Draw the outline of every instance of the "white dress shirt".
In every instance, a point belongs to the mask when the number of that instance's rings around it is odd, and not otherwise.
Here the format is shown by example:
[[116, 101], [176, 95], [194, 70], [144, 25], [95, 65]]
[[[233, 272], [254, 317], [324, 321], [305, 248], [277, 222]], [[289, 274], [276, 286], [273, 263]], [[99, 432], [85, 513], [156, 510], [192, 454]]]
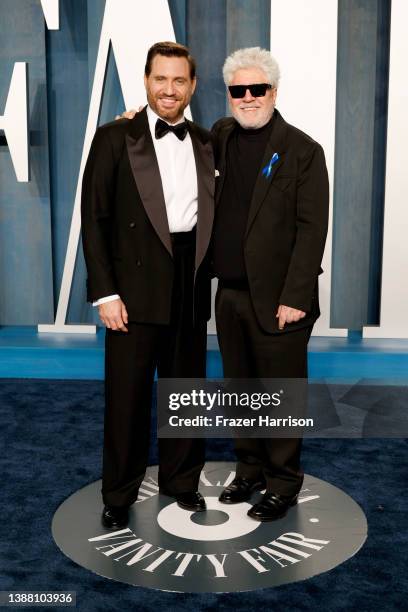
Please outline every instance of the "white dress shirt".
[[[147, 111], [148, 122], [159, 168], [163, 190], [169, 228], [170, 233], [187, 232], [192, 230], [197, 223], [198, 197], [197, 174], [192, 142], [189, 132], [182, 142], [174, 133], [170, 132], [158, 140], [155, 136], [155, 127], [159, 116], [148, 106]], [[101, 298], [92, 304], [96, 306], [120, 298], [116, 294]], [[177, 124], [185, 121], [184, 116]]]

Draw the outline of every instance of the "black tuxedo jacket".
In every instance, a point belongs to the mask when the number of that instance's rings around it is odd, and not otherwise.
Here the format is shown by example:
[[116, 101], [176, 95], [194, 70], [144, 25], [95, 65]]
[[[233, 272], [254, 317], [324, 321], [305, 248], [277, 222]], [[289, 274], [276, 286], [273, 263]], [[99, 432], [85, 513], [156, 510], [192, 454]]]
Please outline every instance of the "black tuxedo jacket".
[[[93, 302], [102, 297], [118, 293], [126, 306], [130, 321], [163, 324], [169, 323], [174, 269], [172, 257], [172, 247], [160, 174], [145, 109], [131, 120], [123, 119], [102, 126], [96, 131], [85, 169], [82, 188], [82, 239], [88, 274], [87, 287], [88, 300]], [[188, 128], [192, 141], [196, 164], [198, 187], [198, 214], [195, 265], [195, 317], [208, 319], [210, 315], [210, 285], [206, 255], [213, 223], [214, 171], [213, 151], [209, 132], [188, 121]]]
[[[285, 325], [283, 333], [311, 325], [320, 313], [318, 299], [318, 277], [326, 239], [328, 220], [329, 190], [327, 171], [322, 147], [303, 132], [287, 123], [275, 108], [274, 124], [256, 182], [250, 207], [244, 243], [244, 256], [251, 297], [258, 321], [265, 331], [271, 333], [280, 333], [276, 313], [280, 303], [307, 312], [306, 317], [298, 322]], [[228, 141], [237, 123], [232, 117], [219, 120], [213, 127], [216, 159], [216, 167], [219, 172], [216, 189], [216, 207], [220, 199], [226, 170], [226, 158]], [[262, 169], [267, 166], [275, 152], [279, 156], [278, 161], [272, 165], [269, 178], [262, 174]]]

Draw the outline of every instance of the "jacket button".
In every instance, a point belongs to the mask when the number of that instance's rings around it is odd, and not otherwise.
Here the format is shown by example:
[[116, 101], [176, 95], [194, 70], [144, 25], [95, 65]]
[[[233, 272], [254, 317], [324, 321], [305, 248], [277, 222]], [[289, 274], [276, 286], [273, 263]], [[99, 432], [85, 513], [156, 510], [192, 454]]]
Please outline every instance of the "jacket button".
[[136, 227], [136, 223], [135, 222], [131, 222], [129, 225], [129, 227], [133, 229], [134, 228]]
[[137, 260], [136, 264], [138, 267], [142, 265], [140, 260]]

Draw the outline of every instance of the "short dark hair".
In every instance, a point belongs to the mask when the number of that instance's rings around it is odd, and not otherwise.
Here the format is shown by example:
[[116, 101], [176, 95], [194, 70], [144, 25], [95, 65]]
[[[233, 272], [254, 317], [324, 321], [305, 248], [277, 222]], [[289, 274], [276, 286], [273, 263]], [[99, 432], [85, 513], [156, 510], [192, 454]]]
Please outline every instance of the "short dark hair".
[[156, 43], [152, 46], [150, 48], [147, 55], [145, 67], [145, 76], [147, 77], [151, 74], [152, 61], [157, 55], [161, 55], [169, 57], [183, 57], [187, 59], [190, 69], [190, 77], [193, 81], [196, 75], [196, 63], [194, 59], [191, 55], [187, 47], [178, 43], [167, 41]]

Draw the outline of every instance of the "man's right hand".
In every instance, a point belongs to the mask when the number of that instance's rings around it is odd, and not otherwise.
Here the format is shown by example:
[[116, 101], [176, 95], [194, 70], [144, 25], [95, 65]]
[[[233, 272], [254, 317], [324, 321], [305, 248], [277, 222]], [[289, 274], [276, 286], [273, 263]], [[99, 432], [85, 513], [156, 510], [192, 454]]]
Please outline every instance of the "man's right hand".
[[128, 314], [125, 305], [120, 298], [98, 305], [98, 310], [101, 321], [108, 328], [116, 331], [129, 332], [126, 326], [128, 323]]
[[141, 106], [136, 110], [132, 109], [128, 111], [123, 112], [120, 116], [118, 115], [115, 116], [115, 120], [121, 119], [124, 118], [129, 119], [133, 119], [135, 115], [143, 110], [143, 108], [145, 107]]

